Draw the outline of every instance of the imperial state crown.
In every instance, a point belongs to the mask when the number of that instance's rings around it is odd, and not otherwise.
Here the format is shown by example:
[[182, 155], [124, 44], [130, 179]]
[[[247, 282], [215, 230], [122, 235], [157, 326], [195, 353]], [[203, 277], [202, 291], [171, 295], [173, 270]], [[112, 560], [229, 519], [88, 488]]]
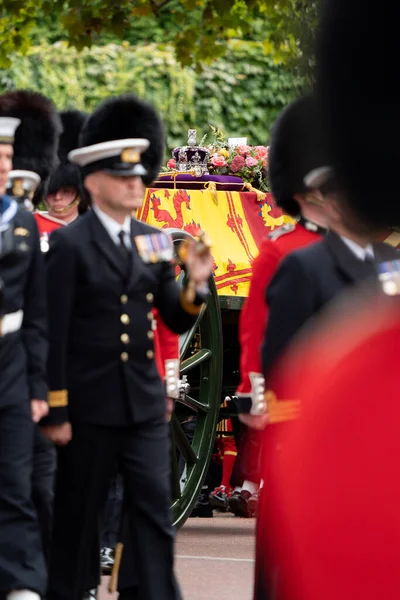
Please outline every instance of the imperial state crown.
[[195, 176], [199, 177], [205, 174], [208, 174], [207, 164], [210, 156], [210, 153], [207, 148], [198, 146], [196, 141], [197, 131], [194, 129], [189, 129], [188, 134], [188, 141], [186, 146], [175, 148], [172, 153], [172, 155], [176, 162], [176, 167], [178, 171], [183, 171], [194, 170]]

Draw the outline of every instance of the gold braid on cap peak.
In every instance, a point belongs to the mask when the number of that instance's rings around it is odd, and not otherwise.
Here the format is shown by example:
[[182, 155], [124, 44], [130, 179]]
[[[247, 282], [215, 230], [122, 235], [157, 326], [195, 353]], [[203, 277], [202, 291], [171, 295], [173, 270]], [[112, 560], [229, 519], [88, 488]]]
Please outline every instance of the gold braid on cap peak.
[[134, 148], [125, 148], [121, 153], [120, 157], [122, 162], [130, 164], [136, 164], [140, 162], [141, 156], [140, 158], [140, 153]]
[[15, 140], [14, 141], [14, 136], [7, 136], [4, 135], [0, 136], [0, 143], [7, 144], [9, 144], [13, 145]]

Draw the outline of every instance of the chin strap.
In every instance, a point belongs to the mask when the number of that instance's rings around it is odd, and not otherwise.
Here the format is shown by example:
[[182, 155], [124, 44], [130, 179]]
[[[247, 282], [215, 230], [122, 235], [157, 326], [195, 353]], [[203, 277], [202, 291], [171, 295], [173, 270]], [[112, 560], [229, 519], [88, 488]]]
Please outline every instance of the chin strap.
[[67, 215], [71, 210], [79, 205], [80, 199], [79, 195], [77, 195], [75, 199], [69, 204], [65, 207], [63, 208], [58, 210], [54, 209], [48, 205], [45, 200], [45, 204], [48, 210], [49, 214], [54, 213], [56, 217], [62, 218], [62, 217]]

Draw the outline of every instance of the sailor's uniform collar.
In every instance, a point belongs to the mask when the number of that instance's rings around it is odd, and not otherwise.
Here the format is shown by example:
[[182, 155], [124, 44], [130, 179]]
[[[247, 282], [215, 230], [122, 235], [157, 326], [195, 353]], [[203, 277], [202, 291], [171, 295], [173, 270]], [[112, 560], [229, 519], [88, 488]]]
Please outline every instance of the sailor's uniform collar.
[[18, 205], [16, 201], [11, 199], [8, 195], [3, 195], [0, 199], [0, 228], [3, 227], [8, 226], [9, 222], [13, 219], [18, 209]]

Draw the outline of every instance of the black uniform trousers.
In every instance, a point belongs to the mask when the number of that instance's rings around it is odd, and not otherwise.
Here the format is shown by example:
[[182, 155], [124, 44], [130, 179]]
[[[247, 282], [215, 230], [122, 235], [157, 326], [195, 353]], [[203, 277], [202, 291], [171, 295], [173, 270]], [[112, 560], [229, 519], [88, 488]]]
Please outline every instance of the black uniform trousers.
[[261, 466], [261, 452], [263, 433], [241, 424], [241, 432], [238, 445], [238, 455], [233, 472], [233, 478], [238, 485], [242, 485], [246, 480], [256, 484], [260, 484], [261, 476], [260, 470]]
[[97, 569], [97, 583], [100, 579], [99, 557], [94, 564], [92, 550], [95, 546], [109, 490], [110, 480], [115, 473], [116, 464], [122, 475], [129, 522], [129, 531], [133, 552], [133, 567], [139, 574], [139, 600], [178, 600], [180, 596], [173, 573], [174, 530], [170, 524], [170, 452], [167, 425], [164, 418], [123, 428], [72, 422], [73, 438], [67, 446], [59, 449], [54, 510], [54, 524], [47, 600], [80, 600], [87, 585], [87, 574]]
[[104, 520], [103, 530], [101, 538], [101, 547], [106, 548], [115, 549], [117, 542], [118, 544], [121, 528], [121, 520], [123, 505], [123, 500], [124, 496], [122, 479], [120, 474], [118, 473], [111, 483], [106, 505]]
[[39, 425], [35, 425], [33, 445], [32, 497], [39, 523], [42, 542], [43, 553], [47, 562], [49, 558], [53, 510], [54, 492], [54, 488], [56, 468], [56, 450], [53, 443], [49, 440], [41, 433]]
[[0, 598], [8, 592], [17, 589], [28, 589], [44, 595], [46, 572], [42, 551], [38, 525], [32, 499], [31, 481], [32, 467], [32, 453], [34, 426], [32, 421], [29, 402], [27, 400], [0, 407]]
[[124, 590], [129, 596], [129, 600], [136, 600], [138, 582], [137, 563], [134, 557], [134, 550], [129, 532], [128, 520], [126, 516], [129, 509], [124, 507], [124, 496], [123, 481], [119, 472], [116, 477], [112, 479], [107, 499], [104, 520], [100, 532], [101, 545], [99, 542], [99, 536], [96, 536], [95, 542], [92, 548], [92, 559], [89, 565], [89, 570], [84, 589], [89, 590], [98, 586], [98, 568], [100, 548], [109, 548], [114, 549], [119, 542], [123, 542], [123, 550], [122, 559], [118, 575], [118, 592]]

